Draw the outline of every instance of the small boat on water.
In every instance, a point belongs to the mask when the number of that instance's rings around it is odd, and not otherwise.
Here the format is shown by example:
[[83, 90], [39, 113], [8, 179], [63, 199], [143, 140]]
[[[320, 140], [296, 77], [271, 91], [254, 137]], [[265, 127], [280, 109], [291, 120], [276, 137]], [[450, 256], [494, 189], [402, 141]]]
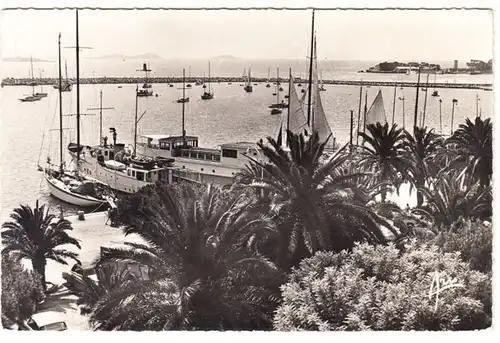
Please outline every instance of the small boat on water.
[[120, 85], [116, 88], [122, 88], [122, 86]]
[[43, 93], [42, 77], [42, 73], [41, 69], [39, 70], [40, 74], [40, 92], [36, 92], [35, 95], [36, 96], [41, 97], [39, 98], [47, 97], [48, 93], [44, 92]]
[[[284, 103], [284, 99], [280, 104], [280, 100], [278, 88], [278, 83], [276, 86], [276, 92], [273, 94], [277, 96], [276, 101], [276, 103], [269, 106], [270, 109], [271, 107], [271, 115], [275, 115], [283, 113], [282, 112], [281, 108], [286, 108], [286, 104]], [[277, 68], [277, 78], [279, 84], [279, 68]]]
[[[214, 95], [213, 91], [211, 91], [211, 86], [210, 79], [211, 75], [210, 70], [210, 63], [209, 61], [208, 72], [208, 92], [205, 90], [201, 96], [201, 99], [204, 100], [208, 100], [213, 99]], [[205, 89], [205, 84], [203, 86]]]
[[253, 88], [251, 84], [251, 68], [249, 68], [247, 79], [247, 83], [245, 87], [244, 88], [245, 91], [248, 92], [253, 92]]
[[34, 81], [33, 70], [33, 62], [31, 57], [31, 76], [32, 80], [30, 83], [30, 84], [32, 87], [32, 94], [19, 99], [22, 102], [33, 102], [41, 100], [41, 98], [46, 97], [47, 95], [47, 93], [39, 94], [41, 93], [35, 93], [35, 91], [34, 89], [36, 85], [36, 82]]
[[[67, 64], [65, 60], [65, 80], [62, 80], [61, 85], [61, 91], [64, 92], [70, 92], [72, 89], [72, 84], [69, 82], [67, 68]], [[59, 89], [59, 84], [57, 84], [52, 87], [55, 89]]]
[[41, 100], [41, 97], [34, 95], [29, 95], [31, 96], [27, 96], [23, 98], [18, 99], [22, 102], [32, 102]]
[[178, 103], [186, 103], [190, 102], [190, 98], [188, 97], [184, 98], [180, 98], [177, 100], [175, 101]]
[[149, 73], [152, 70], [148, 67], [147, 63], [143, 63], [143, 68], [137, 71], [143, 71], [145, 74], [145, 81], [141, 89], [136, 89], [137, 96], [142, 97], [146, 97], [153, 96], [153, 91], [152, 86], [148, 81], [149, 77]]

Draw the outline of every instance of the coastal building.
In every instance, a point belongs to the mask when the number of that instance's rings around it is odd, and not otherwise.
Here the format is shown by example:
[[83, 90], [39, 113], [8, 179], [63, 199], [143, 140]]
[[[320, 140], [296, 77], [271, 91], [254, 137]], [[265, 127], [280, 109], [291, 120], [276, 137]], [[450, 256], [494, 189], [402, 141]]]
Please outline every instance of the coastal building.
[[454, 69], [457, 70], [458, 70], [458, 60], [454, 60]]

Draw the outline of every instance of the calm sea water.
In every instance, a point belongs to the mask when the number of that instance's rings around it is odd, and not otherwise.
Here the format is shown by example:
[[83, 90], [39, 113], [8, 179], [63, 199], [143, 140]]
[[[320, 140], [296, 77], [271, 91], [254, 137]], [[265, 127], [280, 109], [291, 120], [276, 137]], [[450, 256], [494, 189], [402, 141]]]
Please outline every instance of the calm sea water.
[[[5, 87], [1, 89], [0, 142], [0, 207], [0, 219], [4, 220], [13, 208], [21, 204], [34, 205], [37, 198], [42, 203], [49, 203], [52, 209], [62, 205], [68, 212], [75, 212], [75, 209], [51, 197], [42, 175], [37, 169], [38, 162], [44, 165], [49, 155], [54, 161], [58, 161], [58, 92], [51, 87], [45, 86], [44, 91], [49, 93], [47, 98], [31, 103], [22, 103], [17, 99], [31, 92], [31, 87]], [[195, 85], [188, 93], [192, 101], [186, 105], [186, 129], [188, 134], [200, 136], [200, 146], [213, 147], [222, 143], [238, 141], [257, 141], [275, 133], [280, 120], [279, 116], [271, 116], [268, 107], [275, 99], [272, 88], [265, 88], [265, 83], [254, 87], [254, 93], [246, 93], [239, 84], [212, 83], [215, 99], [208, 101], [199, 100], [203, 89]], [[103, 91], [103, 107], [114, 107], [114, 109], [103, 111], [103, 132], [109, 136], [109, 127], [117, 128], [119, 142], [133, 143], [133, 125], [135, 105], [135, 85], [129, 84], [120, 88], [116, 85], [81, 85], [81, 112], [89, 115], [81, 118], [82, 144], [97, 144], [99, 140], [99, 113], [86, 109], [99, 107], [99, 91]], [[158, 133], [181, 134], [181, 105], [174, 102], [182, 95], [177, 86], [171, 88], [166, 85], [154, 84], [154, 91], [159, 97], [139, 98], [139, 115], [146, 112], [139, 124], [139, 133], [144, 134]], [[334, 135], [339, 142], [347, 142], [349, 138], [350, 109], [357, 117], [359, 101], [359, 87], [326, 85], [326, 91], [321, 93], [324, 108]], [[452, 98], [459, 99], [455, 110], [454, 129], [468, 117], [473, 118], [476, 114], [476, 95], [480, 98], [479, 104], [483, 117], [491, 117], [493, 113], [493, 92], [478, 90], [439, 89], [442, 106], [442, 125], [444, 133], [449, 133], [451, 128]], [[400, 75], [365, 74], [355, 72], [370, 65], [348, 64], [325, 70], [322, 77], [326, 79], [369, 80], [402, 80]], [[91, 70], [84, 66], [83, 76], [103, 76], [105, 70], [109, 71], [108, 76], [137, 76], [134, 65], [141, 63], [126, 61], [127, 66], [106, 67], [93, 61]], [[397, 98], [405, 97], [405, 120], [408, 130], [412, 128], [416, 89], [412, 88], [402, 89], [397, 88]], [[440, 130], [438, 98], [433, 97], [428, 93], [426, 115], [426, 125]], [[437, 75], [438, 82], [492, 82], [492, 75]], [[64, 116], [65, 129], [63, 150], [71, 139], [75, 139], [75, 116]], [[382, 88], [387, 119], [392, 122], [394, 88]], [[75, 113], [76, 89], [69, 93], [63, 93], [63, 108], [66, 114]], [[13, 66], [4, 68], [4, 75], [16, 77], [28, 74], [20, 71], [30, 67], [25, 63], [5, 63]], [[226, 76], [241, 75], [243, 62], [228, 69], [224, 71], [212, 63], [212, 74]], [[252, 62], [252, 74], [256, 76], [267, 76], [267, 62]], [[403, 101], [396, 99], [395, 122], [403, 124]], [[379, 87], [369, 87], [368, 92], [368, 107], [376, 96]], [[419, 112], [423, 112], [425, 92], [419, 92]], [[281, 61], [280, 69], [286, 71], [291, 64]], [[416, 80], [416, 75], [404, 76], [403, 80]], [[47, 69], [49, 64], [39, 63]], [[51, 72], [43, 74], [49, 76]]]

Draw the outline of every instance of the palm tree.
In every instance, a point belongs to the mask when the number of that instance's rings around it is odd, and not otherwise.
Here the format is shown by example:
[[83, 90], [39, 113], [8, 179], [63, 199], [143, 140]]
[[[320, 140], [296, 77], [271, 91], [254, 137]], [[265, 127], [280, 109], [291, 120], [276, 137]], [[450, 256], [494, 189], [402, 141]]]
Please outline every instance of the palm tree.
[[46, 286], [45, 271], [47, 259], [53, 260], [62, 264], [67, 265], [67, 258], [74, 259], [79, 265], [78, 253], [67, 250], [59, 247], [67, 244], [76, 246], [77, 248], [81, 249], [79, 242], [74, 238], [68, 235], [67, 231], [71, 231], [73, 228], [68, 220], [61, 219], [56, 221], [54, 215], [48, 213], [48, 209], [43, 204], [40, 208], [37, 200], [35, 210], [25, 204], [15, 208], [10, 216], [13, 221], [8, 221], [2, 224], [2, 230], [1, 234], [3, 247], [2, 254], [7, 255], [18, 260], [23, 259], [27, 259], [31, 260], [34, 270], [41, 275], [43, 288], [46, 290]]
[[[346, 145], [325, 161], [321, 160], [326, 143], [319, 143], [318, 133], [313, 133], [307, 142], [303, 135], [298, 135], [288, 132], [288, 145], [290, 152], [285, 152], [279, 143], [271, 137], [267, 138], [269, 145], [257, 143], [270, 163], [263, 164], [254, 159], [237, 179], [239, 183], [256, 189], [265, 189], [271, 197], [263, 200], [268, 202], [269, 208], [274, 215], [279, 227], [279, 236], [273, 236], [268, 242], [267, 254], [283, 268], [287, 269], [298, 264], [303, 257], [312, 256], [317, 250], [328, 250], [339, 251], [353, 247], [355, 241], [367, 240], [371, 242], [384, 242], [385, 238], [379, 226], [381, 223], [389, 225], [366, 206], [370, 198], [362, 188], [358, 187], [356, 181], [365, 175], [361, 173], [344, 173], [349, 157], [345, 150]], [[260, 173], [261, 167], [265, 172]]]
[[[411, 159], [405, 154], [404, 149], [405, 143], [403, 130], [397, 128], [397, 124], [393, 124], [390, 128], [388, 122], [383, 125], [378, 122], [375, 124], [370, 124], [365, 128], [369, 131], [370, 135], [360, 132], [359, 134], [364, 140], [367, 146], [363, 145], [360, 154], [360, 166], [366, 171], [375, 174], [375, 179], [380, 182], [392, 184], [397, 188], [406, 181], [412, 180], [411, 172], [413, 165]], [[386, 198], [386, 191], [381, 192], [383, 203]]]
[[414, 176], [412, 184], [417, 188], [417, 207], [421, 207], [423, 203], [423, 196], [418, 188], [424, 187], [426, 182], [431, 176], [435, 176], [438, 171], [433, 161], [436, 154], [443, 141], [441, 137], [433, 132], [433, 128], [429, 131], [427, 127], [414, 127], [413, 136], [408, 131], [404, 130], [405, 146], [409, 153], [409, 156], [413, 162], [413, 172]]
[[458, 168], [479, 180], [481, 186], [485, 187], [490, 185], [492, 174], [492, 164], [493, 160], [492, 145], [492, 124], [490, 118], [484, 120], [480, 117], [476, 117], [474, 122], [467, 118], [465, 124], [461, 124], [451, 137], [446, 141], [446, 145], [450, 148], [453, 153], [454, 157], [449, 164], [449, 169]]
[[461, 176], [459, 171], [454, 170], [450, 171], [444, 171], [432, 182], [430, 187], [424, 187], [420, 188], [426, 200], [426, 204], [420, 209], [413, 210], [415, 213], [424, 215], [433, 220], [437, 227], [445, 226], [449, 227], [461, 217], [466, 218], [476, 218], [483, 219], [491, 217], [492, 213], [492, 190], [490, 186], [480, 187], [477, 182], [473, 182], [468, 178]]
[[256, 252], [263, 236], [272, 235], [275, 231], [273, 221], [260, 214], [246, 209], [250, 201], [238, 196], [229, 200], [220, 201], [221, 189], [212, 185], [199, 192], [188, 185], [154, 185], [138, 192], [127, 201], [119, 205], [118, 218], [126, 235], [137, 233], [147, 244], [129, 243], [126, 249], [109, 248], [103, 251], [97, 264], [135, 262], [149, 268], [147, 277], [124, 282], [121, 286], [109, 292], [97, 302], [91, 316], [91, 322], [96, 330], [163, 330], [186, 329], [212, 330], [231, 329], [267, 329], [271, 327], [273, 311], [279, 298], [279, 285], [285, 280], [275, 265]]

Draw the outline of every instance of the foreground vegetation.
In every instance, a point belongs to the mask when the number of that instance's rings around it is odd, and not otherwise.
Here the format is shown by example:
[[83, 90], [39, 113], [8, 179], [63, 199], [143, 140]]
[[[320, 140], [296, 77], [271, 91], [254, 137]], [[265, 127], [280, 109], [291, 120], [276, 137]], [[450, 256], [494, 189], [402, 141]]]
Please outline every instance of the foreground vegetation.
[[[269, 162], [251, 161], [229, 189], [208, 185], [177, 184], [148, 186], [120, 201], [111, 219], [126, 235], [139, 234], [144, 244], [128, 243], [124, 248], [106, 248], [94, 263], [98, 282], [80, 270], [65, 275], [66, 287], [77, 296], [94, 330], [460, 330], [482, 329], [491, 325], [492, 167], [492, 127], [489, 119], [476, 118], [461, 125], [452, 137], [445, 139], [426, 128], [417, 128], [411, 133], [386, 124], [368, 125], [363, 146], [356, 149], [342, 148], [327, 157], [316, 133], [310, 137], [288, 133], [288, 153], [273, 139], [258, 144]], [[35, 212], [25, 206], [14, 211], [13, 222], [2, 225], [3, 255], [13, 265], [23, 258], [31, 259], [35, 271], [43, 280], [46, 257], [64, 263], [63, 257], [78, 258], [56, 247], [63, 243], [79, 244], [67, 235], [68, 223], [45, 218], [37, 205]], [[405, 182], [416, 191], [417, 207], [408, 211], [387, 200], [389, 194], [397, 192]], [[433, 283], [450, 279], [461, 285], [433, 296]], [[20, 302], [11, 291], [5, 301], [14, 309]], [[21, 316], [10, 309], [8, 317], [15, 321]], [[132, 272], [129, 266], [141, 266], [141, 272]]]

